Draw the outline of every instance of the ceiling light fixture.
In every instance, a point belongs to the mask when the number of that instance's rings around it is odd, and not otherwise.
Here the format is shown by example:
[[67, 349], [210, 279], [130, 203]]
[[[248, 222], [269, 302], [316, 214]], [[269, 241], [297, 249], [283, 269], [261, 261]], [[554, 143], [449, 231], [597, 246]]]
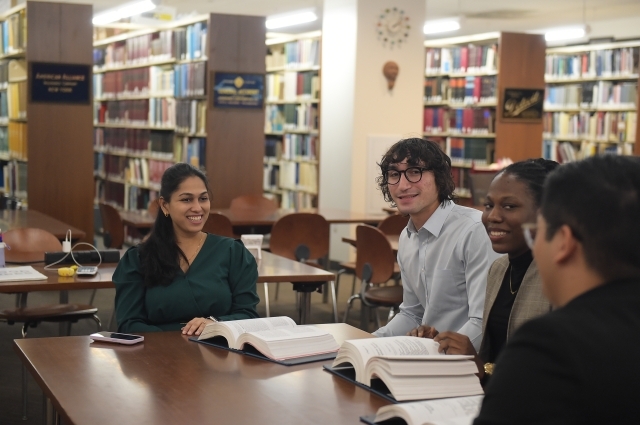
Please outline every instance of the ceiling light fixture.
[[266, 28], [271, 30], [274, 29], [282, 28], [301, 24], [316, 21], [318, 16], [313, 12], [309, 11], [304, 11], [306, 12], [301, 12], [283, 15], [268, 17], [266, 21]]
[[552, 29], [545, 32], [545, 40], [549, 42], [552, 41], [559, 41], [579, 39], [585, 37], [586, 33], [586, 26], [576, 26], [574, 27], [568, 27]]
[[92, 22], [95, 25], [102, 25], [114, 22], [126, 18], [144, 13], [152, 10], [156, 8], [156, 5], [150, 0], [142, 0], [125, 4], [108, 10], [98, 14], [93, 17]]
[[438, 20], [428, 21], [424, 23], [423, 31], [425, 35], [432, 34], [448, 32], [456, 31], [460, 29], [460, 24], [458, 20], [450, 19], [444, 19], [442, 20]]

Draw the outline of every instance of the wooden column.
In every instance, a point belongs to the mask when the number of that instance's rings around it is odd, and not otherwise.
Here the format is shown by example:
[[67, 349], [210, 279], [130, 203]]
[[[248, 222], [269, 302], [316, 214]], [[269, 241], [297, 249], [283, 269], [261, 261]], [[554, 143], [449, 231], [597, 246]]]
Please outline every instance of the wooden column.
[[544, 74], [546, 45], [543, 35], [502, 32], [499, 43], [499, 61], [497, 94], [498, 100], [498, 108], [496, 116], [496, 143], [495, 158], [509, 158], [514, 161], [541, 157], [543, 125], [542, 120], [533, 122], [504, 120], [502, 116], [502, 100], [505, 88], [536, 89], [545, 89]]
[[219, 208], [228, 207], [234, 197], [242, 195], [261, 195], [263, 182], [264, 131], [264, 109], [213, 108], [213, 76], [216, 71], [262, 74], [266, 72], [265, 58], [266, 50], [265, 44], [266, 32], [264, 17], [212, 14], [209, 20], [208, 49], [208, 101], [206, 163], [206, 168], [212, 192], [212, 207]]
[[[93, 241], [93, 201], [94, 195], [92, 135], [92, 106], [90, 100], [85, 104], [43, 103], [32, 103], [29, 96], [27, 104], [28, 142], [28, 199], [29, 207], [86, 231], [86, 241]], [[27, 6], [27, 66], [34, 62], [92, 65], [92, 5], [39, 2], [28, 1]]]

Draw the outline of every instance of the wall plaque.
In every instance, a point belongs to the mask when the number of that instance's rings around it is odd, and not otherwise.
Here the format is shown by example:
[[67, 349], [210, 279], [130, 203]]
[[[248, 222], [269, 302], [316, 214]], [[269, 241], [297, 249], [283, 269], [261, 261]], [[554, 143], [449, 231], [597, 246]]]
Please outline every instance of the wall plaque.
[[543, 111], [544, 89], [531, 89], [505, 88], [502, 104], [502, 118], [505, 120], [519, 120], [532, 122], [541, 120]]
[[256, 109], [262, 109], [264, 101], [264, 82], [265, 78], [264, 74], [231, 73], [221, 72], [214, 72], [213, 83], [213, 107], [218, 108], [233, 108]]
[[48, 63], [32, 62], [30, 75], [31, 83], [30, 97], [32, 102], [67, 103], [86, 104], [90, 103], [91, 69], [90, 65]]

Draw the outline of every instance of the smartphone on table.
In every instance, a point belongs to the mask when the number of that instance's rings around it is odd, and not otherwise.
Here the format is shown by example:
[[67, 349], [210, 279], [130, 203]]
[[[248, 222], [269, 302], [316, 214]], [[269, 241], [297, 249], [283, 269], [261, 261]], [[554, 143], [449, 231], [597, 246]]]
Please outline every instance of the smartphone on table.
[[102, 342], [108, 342], [129, 345], [135, 344], [143, 341], [144, 337], [140, 335], [136, 335], [113, 332], [104, 331], [102, 332], [94, 333], [89, 336], [93, 341]]

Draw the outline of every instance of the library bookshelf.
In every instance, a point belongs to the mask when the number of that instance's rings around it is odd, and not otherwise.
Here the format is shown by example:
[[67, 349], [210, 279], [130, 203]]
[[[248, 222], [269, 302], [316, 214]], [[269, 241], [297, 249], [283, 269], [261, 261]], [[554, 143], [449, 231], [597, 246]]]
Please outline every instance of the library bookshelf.
[[424, 138], [439, 142], [452, 161], [452, 170], [456, 184], [456, 195], [461, 198], [470, 198], [468, 170], [472, 168], [481, 168], [501, 158], [509, 158], [514, 161], [540, 156], [542, 137], [542, 119], [509, 119], [503, 116], [504, 93], [508, 89], [544, 89], [544, 65], [545, 43], [541, 35], [500, 32], [491, 32], [477, 35], [429, 40], [425, 41]]
[[264, 128], [265, 136], [265, 152], [263, 168], [263, 188], [265, 195], [277, 199], [282, 208], [296, 208], [317, 207], [319, 171], [318, 162], [320, 145], [319, 128], [320, 93], [320, 31], [288, 37], [281, 37], [267, 40], [268, 50], [266, 58], [266, 99]]
[[48, 67], [80, 66], [90, 79], [91, 51], [91, 28], [92, 6], [87, 5], [28, 1], [3, 13], [0, 17], [3, 38], [0, 44], [0, 152], [1, 192], [23, 206], [39, 211], [85, 231], [87, 241], [93, 241], [93, 207], [90, 195], [92, 189], [91, 146], [86, 144], [91, 138], [91, 107], [88, 93], [85, 101], [72, 101], [63, 98], [43, 100], [32, 96], [36, 79], [33, 70], [34, 64], [44, 64]]
[[601, 153], [639, 155], [640, 151], [636, 142], [638, 131], [638, 101], [640, 40], [548, 48], [545, 69], [546, 92], [545, 97], [543, 156], [562, 162], [572, 161]]
[[235, 196], [262, 193], [262, 176], [260, 172], [262, 159], [264, 112], [262, 108], [252, 109], [213, 107], [215, 72], [265, 75], [265, 65], [263, 60], [265, 36], [264, 18], [245, 16], [210, 14], [177, 21], [158, 27], [129, 31], [94, 41], [94, 169], [96, 201], [107, 202], [126, 210], [146, 210], [150, 200], [157, 198], [163, 172], [174, 163], [187, 162], [205, 171], [210, 182], [212, 208], [226, 208]]

